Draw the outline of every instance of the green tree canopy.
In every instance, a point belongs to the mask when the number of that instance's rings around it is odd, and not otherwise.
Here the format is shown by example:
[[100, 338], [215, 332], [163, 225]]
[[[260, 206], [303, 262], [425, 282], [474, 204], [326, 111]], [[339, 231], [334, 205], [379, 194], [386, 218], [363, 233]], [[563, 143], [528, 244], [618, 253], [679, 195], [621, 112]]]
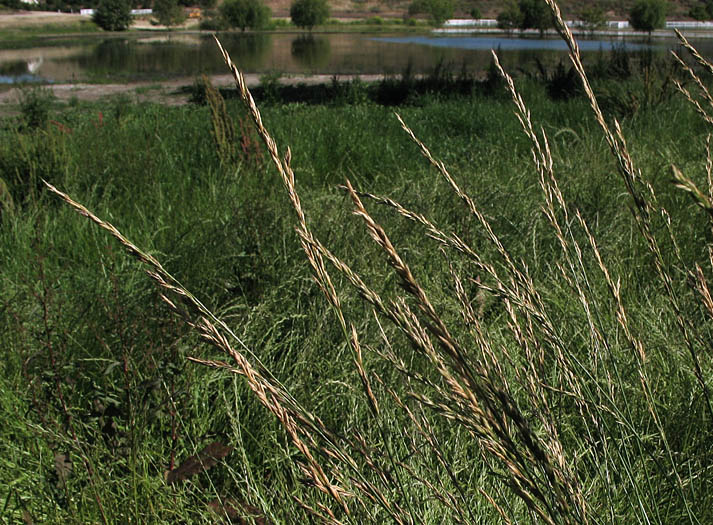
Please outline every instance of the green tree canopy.
[[206, 9], [211, 9], [215, 8], [217, 4], [217, 0], [198, 0], [198, 3], [201, 8]]
[[584, 28], [590, 31], [602, 28], [606, 25], [607, 19], [604, 10], [601, 6], [589, 6], [582, 9], [579, 14], [580, 21], [582, 22]]
[[523, 30], [528, 29], [537, 29], [542, 35], [545, 30], [554, 26], [554, 21], [552, 13], [550, 9], [547, 5], [544, 0], [519, 0], [519, 9], [522, 14], [519, 28]]
[[126, 0], [101, 0], [96, 9], [93, 16], [93, 21], [101, 28], [108, 31], [125, 31], [132, 23], [130, 3]]
[[302, 28], [306, 28], [310, 30], [314, 27], [323, 24], [327, 19], [329, 15], [329, 7], [326, 0], [295, 0], [292, 4], [290, 10], [290, 16], [293, 23], [297, 26]]
[[20, 10], [25, 8], [26, 6], [20, 1], [22, 0], [0, 0], [0, 6], [4, 6], [11, 9]]
[[409, 7], [409, 14], [413, 15], [421, 13], [428, 14], [430, 18], [431, 22], [434, 26], [440, 26], [447, 20], [453, 16], [454, 9], [452, 0], [414, 0]]
[[499, 28], [509, 31], [520, 27], [522, 22], [523, 15], [517, 3], [511, 1], [506, 4], [504, 9], [497, 15], [497, 23]]
[[153, 12], [160, 24], [168, 27], [181, 24], [185, 20], [186, 16], [183, 7], [179, 4], [177, 0], [154, 0]]
[[695, 20], [700, 21], [704, 21], [710, 19], [710, 14], [707, 5], [709, 4], [699, 3], [691, 7], [689, 11], [688, 15]]
[[665, 20], [668, 7], [666, 0], [638, 0], [632, 8], [629, 15], [629, 21], [633, 29], [637, 31], [645, 31], [650, 33], [654, 30], [665, 26]]
[[229, 27], [235, 27], [239, 28], [243, 31], [248, 28], [253, 29], [260, 29], [266, 26], [270, 20], [271, 12], [269, 8], [264, 4], [262, 0], [226, 0], [220, 7], [221, 16]]

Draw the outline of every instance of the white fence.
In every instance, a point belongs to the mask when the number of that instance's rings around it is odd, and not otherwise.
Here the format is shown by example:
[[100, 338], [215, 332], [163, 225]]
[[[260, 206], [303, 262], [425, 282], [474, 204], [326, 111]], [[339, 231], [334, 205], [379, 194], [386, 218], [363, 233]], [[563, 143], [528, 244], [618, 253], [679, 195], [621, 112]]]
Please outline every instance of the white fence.
[[442, 25], [445, 27], [497, 27], [497, 20], [493, 19], [452, 19], [447, 21]]
[[692, 29], [709, 30], [713, 30], [713, 22], [707, 21], [708, 22], [692, 21], [666, 21], [665, 27], [669, 29]]
[[[141, 15], [145, 15], [152, 14], [152, 9], [133, 9], [129, 12], [134, 16]], [[81, 9], [80, 14], [84, 16], [93, 16], [95, 11], [94, 9]]]
[[[457, 28], [480, 27], [494, 28], [497, 27], [497, 20], [493, 19], [452, 19], [446, 21], [443, 25], [444, 28]], [[664, 28], [671, 29], [708, 30], [713, 30], [713, 22], [709, 21], [704, 22], [696, 21], [667, 21]], [[616, 20], [614, 21], [607, 21], [605, 25], [605, 29], [616, 30], [623, 30], [630, 29], [630, 22], [622, 20]], [[577, 20], [570, 20], [565, 23], [572, 28], [581, 28], [587, 26], [584, 22]]]

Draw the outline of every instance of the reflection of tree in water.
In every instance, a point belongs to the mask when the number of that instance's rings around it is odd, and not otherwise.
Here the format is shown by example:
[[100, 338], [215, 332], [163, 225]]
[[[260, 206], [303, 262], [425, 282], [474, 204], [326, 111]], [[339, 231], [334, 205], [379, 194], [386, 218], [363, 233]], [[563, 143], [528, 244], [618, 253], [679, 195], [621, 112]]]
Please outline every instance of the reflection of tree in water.
[[[244, 72], [252, 72], [260, 70], [269, 56], [272, 46], [272, 40], [271, 35], [262, 33], [252, 33], [248, 34], [239, 34], [221, 35], [221, 43], [229, 53], [234, 63]], [[211, 52], [218, 56], [223, 70], [226, 69], [212, 37], [208, 43], [211, 47]]]
[[80, 57], [78, 61], [81, 66], [88, 67], [95, 71], [124, 71], [130, 59], [131, 52], [129, 48], [129, 41], [126, 39], [108, 39], [102, 41], [94, 47], [91, 54]]
[[292, 41], [291, 48], [291, 53], [294, 60], [303, 66], [312, 69], [322, 68], [328, 64], [331, 50], [329, 39], [321, 37], [315, 37], [311, 35], [303, 35], [299, 36]]
[[79, 57], [77, 61], [90, 77], [94, 76], [127, 77], [132, 78], [148, 72], [155, 76], [161, 76], [163, 72], [173, 71], [176, 66], [180, 64], [180, 60], [190, 60], [186, 56], [165, 44], [148, 44], [138, 43], [129, 39], [106, 39], [93, 47], [91, 53]]
[[[90, 53], [79, 58], [78, 63], [90, 76], [137, 77], [159, 78], [180, 75], [190, 76], [202, 73], [221, 73], [225, 71], [225, 65], [212, 38], [202, 38], [199, 44], [182, 42], [180, 39], [169, 39], [152, 42], [141, 42], [129, 39], [107, 39], [94, 46]], [[233, 59], [245, 71], [258, 70], [268, 57], [271, 47], [271, 36], [263, 34], [234, 35], [223, 40]]]
[[4, 62], [0, 63], [0, 75], [6, 75], [10, 77], [14, 77], [22, 75], [28, 73], [28, 62], [20, 60], [21, 61]]

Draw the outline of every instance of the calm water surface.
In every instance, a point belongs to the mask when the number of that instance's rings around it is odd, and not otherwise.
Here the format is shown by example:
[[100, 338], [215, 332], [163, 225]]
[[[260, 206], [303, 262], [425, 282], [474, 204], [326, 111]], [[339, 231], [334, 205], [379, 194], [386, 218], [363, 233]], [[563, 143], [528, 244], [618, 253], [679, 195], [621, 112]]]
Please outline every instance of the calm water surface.
[[[537, 60], [553, 65], [566, 57], [566, 47], [561, 40], [484, 35], [480, 36], [416, 36], [371, 34], [322, 34], [309, 36], [302, 34], [246, 34], [228, 33], [219, 36], [238, 66], [246, 73], [279, 72], [289, 74], [400, 74], [408, 68], [415, 73], [427, 73], [439, 64], [476, 73], [484, 70], [490, 62], [490, 49], [496, 49], [506, 68], [528, 68]], [[211, 36], [200, 34], [133, 34], [111, 37], [94, 35], [82, 37], [47, 39], [37, 46], [19, 49], [0, 49], [0, 83], [29, 82], [101, 82], [148, 81], [227, 72]], [[579, 41], [586, 60], [596, 60], [597, 56], [610, 51], [615, 46], [623, 46], [629, 52], [648, 50], [662, 54], [678, 45], [674, 39], [654, 41], [604, 39]], [[713, 40], [702, 40], [694, 42], [705, 56], [713, 56]]]

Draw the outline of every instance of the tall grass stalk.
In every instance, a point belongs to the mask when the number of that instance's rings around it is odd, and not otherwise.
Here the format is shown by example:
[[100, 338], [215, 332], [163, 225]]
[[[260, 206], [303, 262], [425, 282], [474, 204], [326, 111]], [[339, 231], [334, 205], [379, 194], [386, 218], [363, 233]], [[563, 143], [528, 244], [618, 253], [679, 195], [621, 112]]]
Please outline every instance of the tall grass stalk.
[[[238, 69], [216, 39], [254, 125], [281, 180], [296, 220], [296, 233], [315, 282], [331, 309], [353, 365], [366, 416], [347, 432], [337, 432], [312, 409], [294, 397], [232, 329], [149, 254], [130, 241], [120, 231], [47, 182], [47, 188], [107, 232], [144, 265], [161, 291], [164, 302], [207, 342], [224, 354], [222, 358], [189, 358], [192, 362], [243, 377], [256, 398], [278, 420], [300, 457], [294, 460], [305, 484], [317, 492], [293, 492], [296, 507], [326, 523], [393, 521], [406, 524], [427, 523], [426, 502], [436, 502], [441, 521], [472, 524], [488, 516], [510, 523], [529, 521], [551, 524], [618, 523], [623, 519], [643, 523], [702, 523], [711, 516], [706, 482], [707, 456], [686, 449], [672, 433], [655, 364], [667, 350], [649, 346], [621, 281], [582, 211], [572, 204], [559, 181], [546, 130], [537, 128], [521, 94], [494, 54], [494, 63], [513, 102], [515, 114], [529, 145], [542, 200], [540, 206], [555, 241], [557, 279], [544, 289], [525, 261], [511, 251], [488, 215], [400, 116], [395, 117], [423, 157], [438, 173], [478, 229], [480, 238], [472, 240], [389, 198], [358, 190], [348, 178], [341, 187], [351, 202], [351, 208], [400, 286], [396, 293], [374, 283], [322, 241], [307, 216], [298, 189], [289, 146], [281, 153]], [[627, 194], [633, 218], [651, 259], [655, 284], [662, 289], [678, 332], [671, 346], [684, 349], [688, 365], [679, 372], [697, 391], [674, 393], [701, 397], [707, 415], [693, 431], [693, 448], [706, 446], [713, 415], [709, 389], [711, 366], [701, 357], [711, 350], [707, 337], [713, 306], [705, 263], [685, 260], [671, 218], [637, 165], [618, 121], [607, 121], [584, 70], [578, 47], [553, 0], [546, 0], [569, 50], [571, 60]], [[409, 222], [439, 247], [443, 276], [420, 275], [410, 257], [368, 207], [374, 203]], [[713, 218], [710, 145], [706, 146], [707, 193], [678, 168], [673, 169], [675, 186], [685, 191]], [[698, 98], [679, 82], [678, 88], [708, 123], [713, 122], [713, 99], [694, 69], [677, 57], [698, 90]], [[452, 438], [468, 436], [469, 468], [483, 471], [476, 488], [472, 475], [452, 460]], [[489, 326], [481, 307], [486, 295], [501, 304], [504, 324]], [[357, 319], [349, 299], [354, 292], [368, 307], [374, 319]], [[713, 74], [713, 68], [680, 36], [698, 64]], [[564, 293], [575, 306], [563, 311], [552, 296]]]

